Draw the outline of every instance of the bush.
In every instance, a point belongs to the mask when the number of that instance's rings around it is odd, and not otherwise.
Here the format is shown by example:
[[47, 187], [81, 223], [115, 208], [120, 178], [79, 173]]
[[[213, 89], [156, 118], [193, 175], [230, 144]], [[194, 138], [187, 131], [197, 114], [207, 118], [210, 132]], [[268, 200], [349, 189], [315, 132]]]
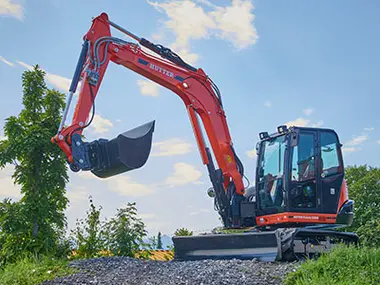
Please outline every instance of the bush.
[[177, 229], [174, 234], [176, 236], [192, 236], [193, 234], [193, 232], [185, 228], [179, 228], [181, 229]]
[[137, 216], [137, 211], [134, 203], [128, 203], [126, 207], [118, 209], [116, 217], [107, 222], [105, 226], [106, 228], [106, 242], [108, 250], [114, 255], [135, 257], [135, 255], [141, 248], [144, 244], [143, 239], [147, 234], [144, 223]]
[[316, 285], [322, 285], [327, 284], [332, 285], [336, 284], [345, 285], [361, 285], [380, 284], [380, 249], [365, 247], [356, 248], [354, 247], [341, 247], [334, 248], [330, 254], [325, 254], [316, 260], [309, 260], [303, 263], [298, 270], [287, 275], [284, 281], [284, 284], [289, 285], [307, 285], [311, 284]]
[[129, 203], [123, 208], [117, 209], [117, 215], [108, 221], [100, 221], [101, 207], [96, 208], [90, 196], [90, 210], [87, 211], [87, 215], [85, 219], [77, 220], [77, 227], [71, 232], [75, 250], [69, 259], [94, 258], [104, 256], [126, 256], [144, 258], [149, 258], [152, 247], [148, 244], [144, 243], [143, 239], [147, 234], [144, 223], [137, 216], [136, 203]]
[[72, 232], [72, 238], [74, 242], [75, 246], [75, 254], [72, 258], [91, 258], [98, 257], [100, 252], [105, 248], [105, 243], [104, 238], [106, 234], [103, 229], [103, 225], [100, 219], [100, 213], [102, 208], [97, 209], [93, 203], [91, 196], [89, 198], [90, 206], [90, 210], [86, 211], [87, 217], [84, 219], [77, 220], [76, 227]]
[[0, 284], [5, 285], [30, 285], [39, 284], [44, 281], [51, 280], [58, 277], [63, 276], [69, 275], [78, 271], [67, 266], [67, 261], [54, 259], [45, 257], [39, 260], [34, 257], [25, 257], [27, 258], [20, 259], [16, 262], [11, 264], [7, 264], [4, 269], [0, 270]]
[[346, 177], [350, 199], [354, 200], [354, 220], [352, 225], [344, 230], [355, 232], [360, 236], [360, 242], [362, 245], [380, 247], [380, 210], [379, 212], [380, 204], [380, 168], [367, 167], [365, 164], [364, 166], [347, 167], [346, 173], [345, 177]]

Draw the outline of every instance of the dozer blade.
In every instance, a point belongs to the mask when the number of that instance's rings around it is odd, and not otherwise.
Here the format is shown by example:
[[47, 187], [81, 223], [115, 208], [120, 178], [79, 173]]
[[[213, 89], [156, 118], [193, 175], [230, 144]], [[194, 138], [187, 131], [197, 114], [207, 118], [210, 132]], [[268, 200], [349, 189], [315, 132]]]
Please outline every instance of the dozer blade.
[[92, 167], [91, 172], [95, 175], [101, 178], [106, 178], [142, 167], [146, 162], [150, 154], [152, 143], [152, 138], [155, 124], [155, 120], [121, 134], [109, 141], [107, 140], [98, 140], [90, 143], [90, 157], [96, 157], [92, 161]]
[[175, 254], [174, 259], [179, 261], [209, 259], [253, 259], [255, 258], [261, 261], [272, 262], [281, 259], [281, 242], [279, 237], [277, 231], [269, 231], [267, 232], [254, 232], [234, 234], [214, 234], [194, 236], [175, 236], [172, 238], [174, 246], [174, 250]]

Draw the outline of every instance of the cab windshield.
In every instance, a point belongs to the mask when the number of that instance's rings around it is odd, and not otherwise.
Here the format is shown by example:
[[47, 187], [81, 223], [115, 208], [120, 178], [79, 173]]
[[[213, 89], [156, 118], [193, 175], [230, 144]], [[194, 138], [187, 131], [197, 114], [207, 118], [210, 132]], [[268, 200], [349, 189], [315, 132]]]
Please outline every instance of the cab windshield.
[[271, 213], [284, 212], [284, 202], [283, 183], [284, 165], [285, 151], [286, 145], [285, 134], [262, 143], [260, 152], [259, 165], [258, 190], [259, 198], [259, 207], [266, 212]]
[[260, 171], [259, 182], [264, 181], [276, 179], [283, 176], [284, 168], [284, 159], [286, 143], [285, 137], [284, 135], [275, 138], [271, 140], [265, 141], [263, 142], [261, 150], [262, 153], [260, 157]]

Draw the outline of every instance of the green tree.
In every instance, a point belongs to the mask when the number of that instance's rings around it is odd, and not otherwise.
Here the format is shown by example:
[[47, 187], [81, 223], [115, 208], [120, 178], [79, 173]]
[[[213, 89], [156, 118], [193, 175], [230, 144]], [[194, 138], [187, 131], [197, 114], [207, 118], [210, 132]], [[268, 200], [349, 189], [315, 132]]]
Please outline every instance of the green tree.
[[58, 240], [66, 224], [64, 212], [67, 206], [68, 201], [65, 195], [65, 187], [68, 180], [66, 160], [61, 150], [51, 143], [50, 139], [57, 131], [65, 104], [65, 95], [55, 90], [47, 89], [44, 79], [45, 73], [36, 65], [32, 70], [28, 70], [22, 73], [22, 84], [23, 92], [22, 103], [23, 107], [18, 116], [12, 116], [6, 119], [4, 130], [6, 138], [0, 142], [0, 169], [9, 164], [13, 164], [15, 168], [12, 178], [16, 184], [20, 185], [22, 197], [19, 202], [3, 201], [0, 206], [2, 212], [0, 221], [1, 233], [1, 257], [11, 257], [13, 250], [24, 250], [37, 254], [54, 252]]
[[354, 200], [354, 220], [351, 226], [344, 230], [355, 232], [359, 235], [360, 241], [363, 245], [374, 246], [380, 246], [380, 168], [369, 167], [366, 165], [361, 166], [352, 166], [346, 168], [346, 177], [349, 194], [350, 199]]
[[157, 239], [157, 249], [163, 249], [162, 241], [161, 232], [158, 232]]
[[177, 229], [174, 234], [176, 236], [192, 236], [193, 234], [193, 232], [185, 228], [179, 228], [181, 229]]
[[94, 204], [91, 195], [89, 198], [90, 205], [90, 209], [86, 211], [86, 215], [85, 219], [78, 219], [76, 223], [76, 228], [71, 231], [76, 250], [76, 258], [93, 258], [99, 255], [101, 250], [104, 250], [105, 245], [106, 233], [104, 230], [104, 223], [100, 220], [100, 216], [102, 207], [101, 206], [97, 209]]
[[107, 248], [111, 251], [113, 255], [135, 257], [135, 255], [145, 244], [143, 239], [147, 234], [144, 224], [141, 219], [137, 217], [136, 203], [127, 203], [126, 207], [118, 209], [116, 216], [106, 223], [107, 243]]

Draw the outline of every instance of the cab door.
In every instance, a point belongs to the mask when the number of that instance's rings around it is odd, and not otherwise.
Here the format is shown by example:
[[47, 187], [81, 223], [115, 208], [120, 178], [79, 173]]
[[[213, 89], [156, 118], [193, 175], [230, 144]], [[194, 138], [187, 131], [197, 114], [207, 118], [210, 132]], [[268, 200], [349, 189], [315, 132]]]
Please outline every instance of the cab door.
[[288, 208], [290, 212], [317, 213], [321, 212], [321, 192], [318, 171], [319, 167], [318, 150], [318, 131], [311, 129], [298, 129], [297, 136], [297, 143], [291, 147], [290, 154], [290, 173], [288, 197]]
[[337, 211], [344, 174], [343, 162], [340, 143], [338, 137], [334, 131], [330, 130], [319, 130], [320, 152], [320, 163], [319, 172], [322, 203], [322, 213], [333, 214], [337, 212]]

